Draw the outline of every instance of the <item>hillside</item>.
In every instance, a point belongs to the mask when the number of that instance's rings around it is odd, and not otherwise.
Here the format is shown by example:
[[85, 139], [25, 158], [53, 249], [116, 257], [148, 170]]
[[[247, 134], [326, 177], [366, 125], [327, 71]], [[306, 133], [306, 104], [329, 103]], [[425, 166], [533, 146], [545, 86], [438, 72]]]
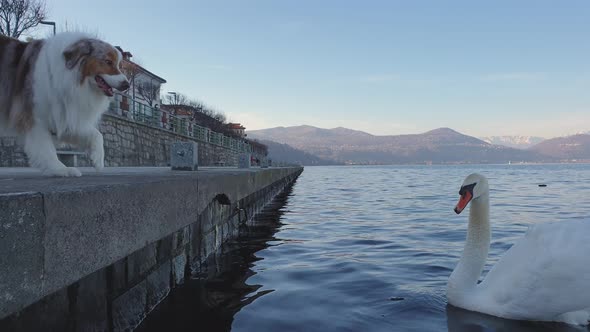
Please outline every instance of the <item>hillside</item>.
[[474, 137], [464, 135], [448, 128], [441, 128], [419, 134], [388, 136], [378, 136], [359, 131], [343, 128], [325, 129], [308, 126], [298, 126], [296, 127], [281, 127], [247, 132], [249, 137], [270, 140], [282, 143], [287, 143], [291, 146], [321, 158], [352, 164], [398, 164], [431, 163], [439, 164], [452, 163], [501, 163], [525, 161], [530, 162], [552, 159], [536, 152], [516, 149], [503, 146], [490, 144]]
[[333, 165], [342, 164], [331, 160], [326, 160], [292, 147], [286, 144], [283, 144], [267, 140], [259, 140], [259, 142], [267, 146], [269, 151], [268, 157], [275, 162], [281, 162], [306, 166]]
[[529, 150], [564, 161], [590, 161], [590, 134], [578, 134], [570, 136], [555, 138], [546, 140], [534, 146]]

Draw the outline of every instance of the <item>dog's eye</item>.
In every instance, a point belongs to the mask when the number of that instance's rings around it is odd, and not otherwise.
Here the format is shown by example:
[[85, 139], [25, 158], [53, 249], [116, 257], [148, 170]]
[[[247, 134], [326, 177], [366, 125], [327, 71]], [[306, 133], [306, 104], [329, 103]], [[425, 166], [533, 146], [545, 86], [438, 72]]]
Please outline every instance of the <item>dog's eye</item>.
[[113, 64], [113, 62], [111, 60], [107, 59], [106, 58], [105, 62], [107, 65], [112, 66]]

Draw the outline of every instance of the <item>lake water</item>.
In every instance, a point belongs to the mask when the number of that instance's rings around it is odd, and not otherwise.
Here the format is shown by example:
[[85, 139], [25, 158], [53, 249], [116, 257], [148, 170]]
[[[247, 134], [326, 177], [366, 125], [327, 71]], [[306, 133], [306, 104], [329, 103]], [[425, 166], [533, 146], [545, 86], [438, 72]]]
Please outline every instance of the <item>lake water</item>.
[[446, 282], [460, 256], [465, 239], [468, 213], [457, 215], [452, 211], [458, 199], [458, 190], [465, 176], [476, 171], [488, 176], [491, 190], [492, 247], [486, 270], [534, 223], [590, 217], [590, 165], [471, 165], [459, 166], [307, 167], [290, 192], [259, 216], [259, 226], [249, 228], [241, 238], [224, 245], [223, 253], [210, 264], [219, 274], [209, 281], [195, 278], [175, 290], [141, 326], [140, 331], [181, 331], [499, 331], [559, 331], [578, 330], [563, 324], [518, 322], [496, 318], [447, 306], [445, 295]]

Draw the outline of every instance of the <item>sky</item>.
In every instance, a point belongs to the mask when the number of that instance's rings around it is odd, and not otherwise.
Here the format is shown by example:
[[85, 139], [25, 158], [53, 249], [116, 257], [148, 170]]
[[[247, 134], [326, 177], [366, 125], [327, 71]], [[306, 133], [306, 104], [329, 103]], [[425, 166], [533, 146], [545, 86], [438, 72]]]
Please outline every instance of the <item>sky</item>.
[[[448, 127], [472, 136], [513, 135], [531, 135], [549, 138], [590, 130], [590, 1], [501, 0], [493, 1], [395, 1], [300, 0], [200, 1], [114, 1], [48, 0], [49, 18], [57, 23], [58, 31], [75, 29], [96, 34], [101, 38], [130, 52], [145, 68], [168, 80], [162, 91], [183, 93], [225, 113], [229, 120], [241, 123], [249, 130], [282, 126], [311, 125], [324, 128], [344, 127], [381, 135], [419, 133], [441, 127]], [[45, 36], [52, 30], [46, 26], [38, 29], [35, 34]]]

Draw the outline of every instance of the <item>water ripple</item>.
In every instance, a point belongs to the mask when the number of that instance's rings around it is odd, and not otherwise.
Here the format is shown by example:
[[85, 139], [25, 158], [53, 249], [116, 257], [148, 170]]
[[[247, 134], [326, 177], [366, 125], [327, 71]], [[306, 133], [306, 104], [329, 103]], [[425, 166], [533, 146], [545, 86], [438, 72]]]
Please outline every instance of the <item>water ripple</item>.
[[[478, 314], [447, 306], [445, 295], [446, 282], [459, 258], [466, 236], [467, 214], [455, 215], [453, 211], [459, 186], [466, 175], [476, 171], [486, 175], [490, 181], [491, 190], [492, 244], [484, 275], [508, 248], [523, 235], [529, 225], [542, 222], [581, 218], [590, 216], [590, 165], [466, 165], [460, 166], [333, 167], [307, 167], [288, 198], [265, 231], [234, 243], [235, 250], [223, 255], [227, 264], [219, 270], [226, 271], [216, 284], [200, 279], [172, 292], [175, 306], [168, 299], [158, 310], [162, 311], [141, 328], [155, 331], [164, 326], [183, 326], [183, 330], [194, 330], [205, 324], [213, 324], [209, 331], [539, 331], [568, 330], [565, 325], [518, 322]], [[540, 183], [547, 184], [546, 188], [537, 187]]]

